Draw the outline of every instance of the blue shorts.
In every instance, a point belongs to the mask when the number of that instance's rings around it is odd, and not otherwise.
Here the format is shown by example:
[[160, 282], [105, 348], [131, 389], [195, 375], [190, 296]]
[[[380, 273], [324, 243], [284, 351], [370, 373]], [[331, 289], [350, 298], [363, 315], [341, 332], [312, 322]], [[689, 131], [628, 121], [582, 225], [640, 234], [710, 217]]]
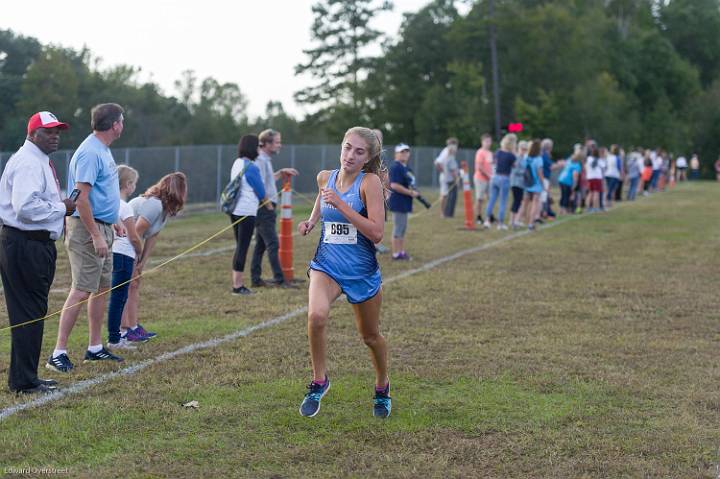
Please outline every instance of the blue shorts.
[[378, 268], [375, 273], [367, 277], [360, 278], [346, 279], [338, 278], [321, 266], [315, 263], [308, 270], [308, 277], [310, 270], [315, 270], [323, 273], [329, 276], [332, 280], [336, 282], [340, 288], [342, 293], [346, 295], [349, 303], [354, 304], [362, 303], [371, 299], [379, 293], [382, 283], [380, 268]]

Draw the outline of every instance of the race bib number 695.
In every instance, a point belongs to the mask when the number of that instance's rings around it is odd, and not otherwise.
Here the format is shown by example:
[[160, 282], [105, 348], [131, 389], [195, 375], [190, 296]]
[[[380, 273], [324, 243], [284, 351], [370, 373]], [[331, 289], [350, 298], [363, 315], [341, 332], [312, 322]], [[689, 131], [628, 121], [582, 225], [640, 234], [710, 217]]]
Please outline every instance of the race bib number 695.
[[357, 228], [352, 224], [336, 222], [324, 222], [324, 242], [332, 244], [357, 244]]

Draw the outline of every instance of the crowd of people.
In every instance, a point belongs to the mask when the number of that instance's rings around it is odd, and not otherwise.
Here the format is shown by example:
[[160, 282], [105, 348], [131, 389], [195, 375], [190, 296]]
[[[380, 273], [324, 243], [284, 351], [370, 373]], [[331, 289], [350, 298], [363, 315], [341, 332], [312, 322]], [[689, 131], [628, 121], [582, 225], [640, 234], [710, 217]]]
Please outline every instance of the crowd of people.
[[[124, 132], [124, 108], [110, 102], [92, 108], [90, 134], [76, 149], [69, 164], [66, 192], [73, 191], [66, 199], [49, 155], [58, 150], [61, 132], [70, 127], [49, 112], [38, 112], [28, 121], [26, 141], [8, 162], [0, 180], [0, 269], [11, 330], [11, 355], [8, 380], [9, 389], [19, 394], [48, 394], [57, 391], [57, 381], [37, 376], [50, 288], [54, 279], [57, 255], [55, 241], [64, 234], [72, 284], [60, 316], [56, 346], [48, 358], [45, 368], [64, 374], [76, 368], [68, 353], [68, 341], [84, 304], [88, 312], [89, 336], [83, 362], [109, 361], [122, 362], [117, 350], [130, 350], [158, 335], [139, 324], [138, 313], [143, 270], [168, 219], [182, 211], [187, 197], [187, 177], [179, 171], [166, 175], [142, 194], [132, 199], [140, 175], [136, 169], [115, 163], [109, 146]], [[379, 330], [382, 279], [375, 252], [383, 237], [388, 174], [382, 159], [382, 143], [376, 131], [356, 126], [344, 135], [339, 168], [318, 173], [318, 194], [311, 216], [297, 226], [300, 234], [307, 235], [319, 222], [322, 227], [316, 254], [309, 266], [308, 331], [313, 377], [299, 409], [302, 416], [315, 417], [330, 386], [325, 365], [325, 329], [331, 304], [343, 293], [352, 305], [360, 335], [369, 348], [376, 373], [373, 416], [384, 418], [391, 414], [386, 343]], [[251, 268], [252, 287], [294, 287], [284, 276], [279, 262], [276, 223], [277, 181], [281, 175], [297, 176], [295, 168], [273, 169], [272, 158], [282, 146], [280, 133], [269, 128], [258, 135], [242, 135], [233, 167], [223, 210], [229, 214], [237, 244], [232, 262], [232, 293], [240, 296], [253, 293], [244, 283], [244, 267], [252, 236], [256, 239]], [[402, 176], [394, 169], [392, 179], [397, 188], [411, 199], [416, 195], [408, 181], [409, 169]], [[261, 265], [267, 251], [274, 279], [263, 281]], [[410, 148], [398, 147], [399, 162], [406, 161]], [[393, 239], [393, 250], [403, 250], [401, 235]], [[107, 308], [107, 342], [103, 345], [102, 330]]]
[[[559, 215], [607, 211], [616, 201], [635, 200], [638, 194], [646, 195], [664, 190], [672, 183], [700, 179], [700, 161], [695, 153], [689, 161], [683, 156], [674, 157], [663, 149], [630, 148], [627, 152], [618, 145], [602, 146], [592, 139], [574, 145], [572, 153], [564, 158], [553, 158], [553, 139], [518, 140], [517, 134], [511, 133], [504, 136], [496, 150], [492, 151], [492, 138], [488, 133], [481, 136], [481, 146], [475, 154], [473, 180], [476, 204], [475, 211], [477, 223], [487, 230], [494, 225], [500, 230], [515, 229], [523, 227], [533, 230], [536, 225], [555, 218]], [[433, 162], [439, 174], [441, 204], [440, 215], [447, 218], [454, 215], [457, 191], [461, 186], [463, 172], [458, 165], [456, 158], [459, 141], [455, 138], [449, 138], [446, 146]], [[556, 212], [552, 186], [553, 181], [558, 184], [560, 195]], [[720, 182], [720, 158], [714, 165]], [[506, 220], [510, 203], [509, 222]]]
[[[57, 381], [37, 377], [44, 325], [57, 254], [54, 242], [64, 234], [72, 281], [60, 318], [56, 344], [46, 363], [47, 369], [66, 374], [75, 367], [68, 354], [68, 341], [83, 306], [87, 305], [89, 336], [83, 362], [122, 361], [118, 350], [130, 350], [158, 335], [140, 325], [138, 312], [143, 272], [166, 223], [183, 209], [187, 196], [187, 177], [181, 172], [168, 173], [140, 195], [131, 199], [139, 179], [138, 171], [126, 165], [116, 165], [109, 146], [124, 132], [124, 109], [115, 103], [99, 104], [91, 111], [91, 132], [77, 148], [69, 164], [66, 191], [73, 191], [66, 199], [49, 155], [58, 149], [61, 132], [70, 126], [48, 112], [38, 112], [29, 119], [25, 144], [10, 158], [0, 180], [0, 269], [12, 333], [8, 388], [19, 393], [51, 393], [57, 389]], [[388, 210], [392, 216], [392, 260], [408, 260], [405, 238], [415, 198], [431, 207], [419, 194], [410, 162], [411, 147], [404, 143], [394, 146], [394, 162], [384, 161], [381, 131], [355, 126], [344, 134], [338, 167], [317, 173], [318, 192], [310, 217], [298, 224], [298, 233], [304, 237], [320, 224], [320, 239], [308, 270], [309, 284], [307, 329], [313, 377], [299, 409], [302, 416], [314, 417], [330, 387], [326, 364], [326, 329], [332, 303], [343, 293], [352, 306], [359, 334], [370, 351], [375, 374], [373, 416], [388, 418], [392, 405], [388, 367], [388, 347], [379, 327], [382, 298], [382, 278], [376, 255], [382, 242]], [[604, 147], [591, 140], [575, 145], [568, 158], [553, 159], [553, 140], [519, 140], [515, 133], [504, 136], [493, 153], [491, 135], [485, 134], [474, 159], [475, 220], [485, 228], [529, 228], [560, 215], [604, 211], [617, 201], [663, 190], [669, 183], [699, 176], [698, 156], [674, 158], [662, 149], [631, 148], [627, 153], [619, 146]], [[283, 146], [279, 131], [268, 129], [260, 133], [241, 136], [221, 209], [229, 215], [236, 243], [231, 270], [232, 294], [245, 296], [254, 293], [245, 283], [244, 268], [253, 236], [256, 241], [251, 263], [250, 287], [297, 287], [285, 278], [279, 261], [276, 213], [278, 195], [277, 182], [283, 175], [296, 176], [300, 173], [292, 168], [273, 169], [272, 158]], [[457, 165], [458, 140], [451, 137], [434, 163], [439, 173], [442, 217], [453, 217], [459, 184], [468, 174]], [[262, 259], [267, 252], [273, 278], [262, 279]], [[556, 178], [560, 191], [558, 212], [551, 193], [551, 178]], [[103, 344], [103, 322], [107, 316], [107, 342]], [[716, 165], [720, 180], [720, 159]]]

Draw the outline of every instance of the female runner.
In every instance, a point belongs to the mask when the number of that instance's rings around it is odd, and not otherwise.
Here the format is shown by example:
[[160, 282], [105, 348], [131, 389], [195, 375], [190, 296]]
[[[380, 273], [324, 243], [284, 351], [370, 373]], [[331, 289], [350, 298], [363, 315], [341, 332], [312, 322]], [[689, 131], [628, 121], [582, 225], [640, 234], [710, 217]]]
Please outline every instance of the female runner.
[[312, 417], [319, 412], [321, 400], [330, 388], [326, 367], [326, 328], [331, 304], [344, 292], [352, 306], [355, 314], [357, 328], [365, 343], [369, 348], [376, 375], [373, 415], [385, 419], [391, 412], [386, 341], [379, 331], [380, 310], [382, 298], [380, 269], [375, 256], [375, 244], [382, 240], [384, 231], [384, 199], [383, 188], [379, 175], [383, 166], [381, 160], [381, 142], [371, 129], [354, 126], [346, 132], [343, 140], [339, 169], [320, 172], [317, 177], [319, 192], [310, 218], [300, 223], [297, 229], [302, 236], [307, 235], [321, 219], [322, 228], [319, 242], [314, 259], [310, 262], [309, 279], [308, 333], [312, 364], [313, 377], [299, 411], [303, 416]]

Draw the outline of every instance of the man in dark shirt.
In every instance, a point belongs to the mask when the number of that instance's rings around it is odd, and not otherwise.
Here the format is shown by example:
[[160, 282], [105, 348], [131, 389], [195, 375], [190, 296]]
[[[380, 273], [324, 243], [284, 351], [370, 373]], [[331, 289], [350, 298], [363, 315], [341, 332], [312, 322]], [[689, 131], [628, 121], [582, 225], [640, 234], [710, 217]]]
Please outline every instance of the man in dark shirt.
[[412, 209], [412, 200], [420, 194], [415, 189], [415, 178], [408, 164], [410, 156], [410, 146], [401, 143], [395, 147], [395, 160], [390, 169], [389, 178], [391, 194], [388, 201], [389, 208], [392, 213], [393, 221], [392, 256], [393, 260], [409, 260], [410, 258], [406, 253], [404, 245], [407, 226], [408, 216]]

